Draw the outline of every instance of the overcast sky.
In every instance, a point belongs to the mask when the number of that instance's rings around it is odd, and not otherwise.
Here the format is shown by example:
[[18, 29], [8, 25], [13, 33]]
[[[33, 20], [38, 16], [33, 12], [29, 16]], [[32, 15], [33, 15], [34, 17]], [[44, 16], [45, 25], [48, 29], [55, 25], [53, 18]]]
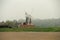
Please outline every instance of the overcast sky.
[[20, 19], [24, 19], [25, 17], [25, 11], [29, 14], [31, 14], [33, 18], [45, 19], [58, 18], [60, 17], [60, 0], [1, 0], [0, 3], [1, 12], [0, 15], [0, 21], [11, 20], [17, 19], [16, 20]]

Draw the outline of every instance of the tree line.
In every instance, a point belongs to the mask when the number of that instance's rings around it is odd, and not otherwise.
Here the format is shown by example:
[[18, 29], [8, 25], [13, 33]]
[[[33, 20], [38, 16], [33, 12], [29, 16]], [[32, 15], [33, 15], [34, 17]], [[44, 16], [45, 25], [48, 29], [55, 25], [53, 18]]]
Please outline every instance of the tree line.
[[[37, 27], [60, 27], [60, 18], [58, 19], [43, 19], [45, 20], [37, 19], [32, 19], [32, 23]], [[5, 23], [4, 21], [0, 22], [0, 28], [3, 27], [1, 28], [5, 27], [12, 28], [17, 28], [19, 26], [17, 25], [21, 25], [19, 24], [25, 22], [25, 20], [23, 19], [19, 19], [21, 20], [16, 21], [18, 20], [12, 20], [14, 21], [7, 20]]]

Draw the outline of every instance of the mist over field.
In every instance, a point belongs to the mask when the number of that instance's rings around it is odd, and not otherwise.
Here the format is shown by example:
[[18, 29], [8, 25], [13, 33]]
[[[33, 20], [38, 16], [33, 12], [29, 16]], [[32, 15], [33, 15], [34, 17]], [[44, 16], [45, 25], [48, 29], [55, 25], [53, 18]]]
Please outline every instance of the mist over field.
[[0, 0], [0, 40], [60, 40], [60, 0]]
[[[34, 27], [40, 28], [44, 28], [48, 28], [49, 31], [50, 28], [47, 27], [55, 27], [51, 28], [53, 29], [54, 32], [54, 30], [57, 31], [55, 30], [60, 31], [59, 29], [60, 27], [60, 0], [0, 0], [0, 28], [1, 28], [5, 27], [3, 28], [7, 27], [5, 28], [9, 27], [8, 28], [18, 28], [19, 25], [19, 28], [22, 23], [24, 24], [28, 24], [26, 22], [26, 17], [25, 13], [29, 14], [31, 16], [29, 20], [30, 20], [30, 23], [32, 20], [32, 24], [34, 25]], [[59, 28], [55, 29], [56, 26], [57, 27]], [[37, 29], [39, 30], [41, 29]], [[1, 29], [1, 30], [2, 30], [3, 29]], [[8, 29], [6, 29], [6, 30], [7, 30]], [[15, 29], [12, 29], [13, 30]], [[43, 30], [44, 30], [45, 29], [43, 29]], [[10, 29], [9, 29], [9, 30], [10, 30]]]
[[25, 12], [26, 12], [31, 15], [32, 15], [33, 20], [34, 19], [38, 19], [36, 18], [41, 19], [49, 19], [56, 18], [54, 19], [59, 18], [60, 18], [60, 0], [0, 0], [0, 9], [1, 7], [0, 11], [1, 9], [0, 16], [0, 21], [13, 20], [17, 20], [26, 18], [25, 17]]

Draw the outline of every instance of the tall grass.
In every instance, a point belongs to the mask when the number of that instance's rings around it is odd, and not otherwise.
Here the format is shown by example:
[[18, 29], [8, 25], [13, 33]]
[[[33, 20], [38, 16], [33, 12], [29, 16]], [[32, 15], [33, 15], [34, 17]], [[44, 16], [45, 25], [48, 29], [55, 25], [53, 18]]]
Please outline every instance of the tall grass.
[[0, 32], [60, 32], [60, 27], [54, 27], [44, 28], [40, 28], [34, 27], [36, 28], [0, 28]]

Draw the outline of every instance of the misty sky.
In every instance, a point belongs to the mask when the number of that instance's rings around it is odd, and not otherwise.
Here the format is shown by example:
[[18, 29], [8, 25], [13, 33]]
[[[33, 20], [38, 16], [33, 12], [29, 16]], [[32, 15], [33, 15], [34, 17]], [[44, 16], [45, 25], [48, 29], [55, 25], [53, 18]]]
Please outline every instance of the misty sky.
[[16, 20], [20, 19], [24, 19], [25, 17], [25, 11], [29, 14], [31, 14], [33, 18], [45, 19], [58, 18], [60, 17], [60, 0], [1, 0], [0, 3], [1, 12], [0, 15], [0, 21], [11, 20], [17, 19]]

